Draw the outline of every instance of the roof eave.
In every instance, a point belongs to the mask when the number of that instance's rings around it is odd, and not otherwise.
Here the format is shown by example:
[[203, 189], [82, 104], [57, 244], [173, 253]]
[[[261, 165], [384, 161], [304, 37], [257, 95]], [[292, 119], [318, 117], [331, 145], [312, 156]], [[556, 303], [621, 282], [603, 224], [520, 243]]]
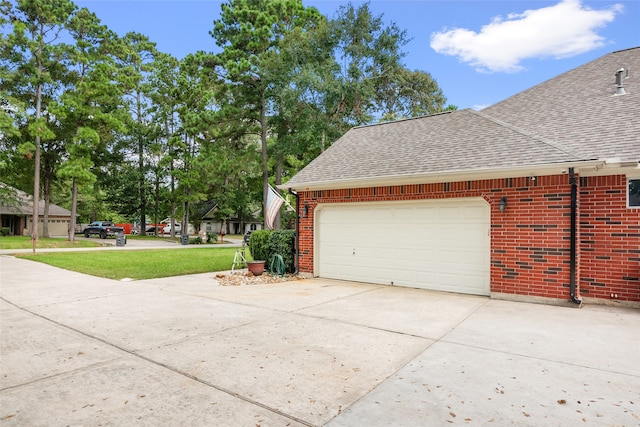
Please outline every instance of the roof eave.
[[443, 171], [430, 173], [407, 175], [401, 175], [366, 178], [313, 182], [285, 183], [277, 187], [282, 190], [306, 191], [374, 187], [396, 185], [402, 185], [425, 184], [441, 182], [454, 182], [531, 176], [565, 174], [568, 172], [568, 168], [573, 167], [578, 174], [582, 170], [602, 170], [606, 165], [605, 160], [589, 160], [535, 165], [528, 165], [504, 168]]

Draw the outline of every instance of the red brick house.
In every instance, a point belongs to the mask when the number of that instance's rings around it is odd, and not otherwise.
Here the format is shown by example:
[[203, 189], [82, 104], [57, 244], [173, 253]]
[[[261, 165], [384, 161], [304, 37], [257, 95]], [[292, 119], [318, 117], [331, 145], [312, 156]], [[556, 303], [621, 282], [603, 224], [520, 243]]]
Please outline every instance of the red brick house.
[[614, 52], [529, 89], [479, 112], [466, 110], [354, 128], [280, 188], [297, 192], [299, 207], [299, 272], [313, 276], [492, 296], [550, 303], [613, 300], [640, 307], [640, 47]]

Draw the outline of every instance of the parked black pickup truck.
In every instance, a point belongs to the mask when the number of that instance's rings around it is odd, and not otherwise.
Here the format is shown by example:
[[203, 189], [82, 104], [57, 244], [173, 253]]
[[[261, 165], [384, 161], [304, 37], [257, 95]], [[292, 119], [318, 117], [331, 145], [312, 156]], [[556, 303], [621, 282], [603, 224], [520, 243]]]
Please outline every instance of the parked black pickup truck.
[[91, 235], [99, 235], [100, 238], [105, 239], [109, 236], [115, 236], [119, 233], [124, 233], [123, 227], [115, 226], [112, 222], [104, 221], [94, 221], [85, 228], [83, 232], [84, 236], [88, 238]]

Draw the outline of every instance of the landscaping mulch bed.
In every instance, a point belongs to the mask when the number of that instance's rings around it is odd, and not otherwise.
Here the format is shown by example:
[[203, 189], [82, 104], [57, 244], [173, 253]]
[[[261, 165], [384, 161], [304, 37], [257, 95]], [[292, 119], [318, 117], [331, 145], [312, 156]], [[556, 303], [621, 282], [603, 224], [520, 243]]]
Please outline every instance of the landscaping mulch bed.
[[282, 276], [276, 275], [272, 275], [266, 272], [259, 276], [255, 276], [250, 272], [244, 271], [242, 272], [237, 272], [226, 274], [217, 274], [215, 278], [221, 286], [235, 286], [256, 285], [260, 285], [286, 282], [291, 281], [304, 280], [304, 278], [298, 275], [293, 275], [289, 274]]

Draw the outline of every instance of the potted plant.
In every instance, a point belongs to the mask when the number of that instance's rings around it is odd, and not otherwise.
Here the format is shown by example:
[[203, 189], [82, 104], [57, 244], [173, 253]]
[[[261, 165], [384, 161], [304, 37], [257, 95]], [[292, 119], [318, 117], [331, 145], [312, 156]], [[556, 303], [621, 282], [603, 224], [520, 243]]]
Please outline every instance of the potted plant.
[[247, 262], [248, 270], [255, 276], [259, 276], [263, 274], [264, 270], [265, 261], [263, 260], [259, 260], [255, 261], [249, 261]]
[[251, 255], [254, 260], [247, 262], [248, 270], [253, 274], [257, 276], [261, 275], [264, 271], [265, 267], [265, 260], [267, 259], [268, 251], [268, 244], [269, 230], [257, 230], [252, 232], [249, 239], [249, 248]]

